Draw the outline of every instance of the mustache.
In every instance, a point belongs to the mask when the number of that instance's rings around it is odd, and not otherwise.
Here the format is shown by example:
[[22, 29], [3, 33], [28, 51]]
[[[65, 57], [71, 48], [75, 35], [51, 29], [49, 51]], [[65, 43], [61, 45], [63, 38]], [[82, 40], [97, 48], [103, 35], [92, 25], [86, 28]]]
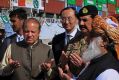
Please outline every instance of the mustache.
[[80, 30], [81, 29], [83, 28], [87, 29], [87, 27], [83, 25], [79, 25]]

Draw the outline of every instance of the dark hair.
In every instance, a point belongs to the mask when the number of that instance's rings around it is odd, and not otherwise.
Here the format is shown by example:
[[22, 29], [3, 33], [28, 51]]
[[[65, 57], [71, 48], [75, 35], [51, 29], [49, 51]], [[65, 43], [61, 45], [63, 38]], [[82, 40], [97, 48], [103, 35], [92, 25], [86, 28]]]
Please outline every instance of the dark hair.
[[17, 17], [22, 20], [23, 18], [24, 20], [27, 19], [27, 15], [26, 11], [22, 8], [18, 8], [18, 9], [11, 11], [9, 15], [10, 18], [18, 16]]
[[63, 11], [71, 9], [74, 11], [76, 17], [78, 18], [77, 14], [78, 14], [75, 8], [73, 7], [67, 7], [63, 9], [60, 11], [60, 16], [61, 16]]
[[0, 29], [0, 32], [4, 34], [5, 34], [5, 29]]

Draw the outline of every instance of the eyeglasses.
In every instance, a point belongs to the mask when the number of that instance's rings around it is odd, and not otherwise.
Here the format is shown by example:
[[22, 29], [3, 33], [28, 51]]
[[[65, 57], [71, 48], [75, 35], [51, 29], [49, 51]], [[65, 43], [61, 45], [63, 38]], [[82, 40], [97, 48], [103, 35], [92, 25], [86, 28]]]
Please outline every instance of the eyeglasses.
[[62, 17], [61, 20], [62, 22], [66, 22], [67, 21], [71, 22], [73, 18], [71, 17]]

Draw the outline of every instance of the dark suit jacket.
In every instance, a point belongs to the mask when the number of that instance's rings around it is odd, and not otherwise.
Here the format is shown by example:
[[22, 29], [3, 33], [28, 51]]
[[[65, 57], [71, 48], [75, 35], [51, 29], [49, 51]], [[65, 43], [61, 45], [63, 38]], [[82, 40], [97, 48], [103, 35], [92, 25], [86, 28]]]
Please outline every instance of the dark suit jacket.
[[16, 40], [17, 34], [14, 34], [10, 36], [6, 38], [5, 38], [1, 46], [0, 47], [0, 61], [1, 61], [5, 52], [7, 48], [10, 43], [16, 42]]
[[[63, 50], [65, 51], [67, 47], [66, 45], [65, 47], [65, 33], [65, 32], [58, 35], [56, 35], [53, 39], [52, 44], [52, 48], [53, 52], [56, 65], [59, 63], [59, 59]], [[77, 32], [74, 38], [69, 41], [69, 43], [74, 43], [74, 42], [79, 40], [81, 36], [81, 32], [77, 30]]]

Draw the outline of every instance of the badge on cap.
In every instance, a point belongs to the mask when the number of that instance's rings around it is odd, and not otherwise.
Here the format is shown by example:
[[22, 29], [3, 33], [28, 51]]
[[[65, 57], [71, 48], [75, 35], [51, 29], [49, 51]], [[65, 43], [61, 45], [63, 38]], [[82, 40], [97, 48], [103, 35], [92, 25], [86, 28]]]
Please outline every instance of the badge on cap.
[[82, 12], [84, 13], [88, 13], [88, 9], [87, 8], [83, 8]]

